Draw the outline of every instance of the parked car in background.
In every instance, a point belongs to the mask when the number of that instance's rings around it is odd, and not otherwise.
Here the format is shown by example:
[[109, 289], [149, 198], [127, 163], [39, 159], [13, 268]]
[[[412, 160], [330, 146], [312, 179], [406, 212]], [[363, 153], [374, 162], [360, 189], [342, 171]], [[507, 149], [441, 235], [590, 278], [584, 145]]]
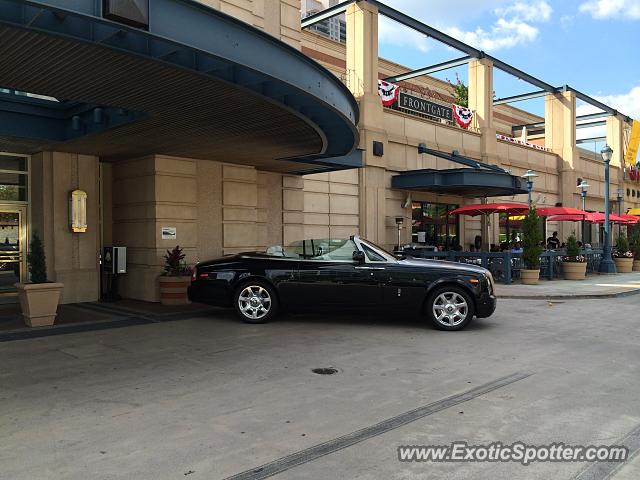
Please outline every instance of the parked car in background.
[[233, 307], [243, 321], [250, 323], [264, 323], [274, 318], [279, 310], [300, 311], [332, 310], [337, 311], [387, 309], [395, 314], [417, 312], [423, 314], [436, 328], [444, 330], [458, 330], [463, 328], [475, 317], [488, 317], [494, 312], [496, 305], [493, 277], [489, 271], [479, 266], [449, 262], [411, 258], [399, 258], [370, 242], [355, 236], [348, 239], [313, 239], [297, 242], [288, 247], [271, 247], [265, 252], [242, 253], [200, 263], [194, 268], [189, 294], [191, 301], [226, 307]]

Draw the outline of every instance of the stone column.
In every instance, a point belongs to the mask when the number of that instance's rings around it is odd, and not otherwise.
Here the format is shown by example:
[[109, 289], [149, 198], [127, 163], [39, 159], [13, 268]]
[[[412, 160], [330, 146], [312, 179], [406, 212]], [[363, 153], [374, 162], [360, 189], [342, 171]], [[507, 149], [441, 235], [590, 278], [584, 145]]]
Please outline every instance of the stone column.
[[[95, 301], [99, 299], [99, 273], [98, 254], [100, 249], [99, 174], [99, 159], [93, 156], [56, 152], [43, 152], [33, 155], [31, 163], [31, 185], [33, 192], [31, 198], [31, 229], [29, 235], [36, 231], [43, 240], [47, 263], [47, 272], [49, 280], [65, 283], [60, 303], [69, 303]], [[76, 189], [84, 190], [87, 194], [87, 231], [83, 233], [72, 233], [69, 224], [69, 193]]]
[[[388, 141], [383, 119], [383, 108], [378, 92], [378, 12], [377, 8], [365, 2], [358, 2], [349, 6], [346, 13], [347, 35], [346, 55], [347, 59], [346, 64], [348, 80], [348, 86], [358, 101], [360, 109], [359, 129], [360, 133], [360, 148], [364, 150], [364, 167], [360, 170], [359, 189], [360, 195], [359, 206], [360, 220], [359, 230], [362, 235], [374, 242], [386, 243], [385, 226], [385, 191], [386, 185], [384, 176], [386, 161], [385, 156], [388, 150]], [[378, 157], [373, 155], [373, 142], [382, 142], [385, 155]]]
[[482, 161], [489, 163], [498, 163], [496, 131], [494, 124], [493, 111], [493, 63], [485, 58], [471, 60], [468, 65], [469, 79], [468, 94], [469, 106], [475, 113], [477, 122], [481, 135], [481, 145]]
[[[579, 154], [576, 143], [576, 100], [575, 93], [570, 91], [545, 95], [545, 146], [560, 156], [559, 183], [559, 199], [564, 207], [581, 208], [579, 192], [576, 187], [577, 175], [575, 169], [579, 158]], [[574, 230], [575, 226], [568, 222], [560, 222], [560, 236], [564, 239]]]
[[[620, 114], [608, 116], [606, 120], [607, 138], [607, 144], [612, 148], [613, 152], [612, 158], [610, 164], [610, 194], [612, 202], [617, 202], [617, 189], [624, 185], [624, 161], [625, 145], [624, 138], [625, 122], [622, 116]], [[620, 212], [625, 213], [624, 199], [624, 194]], [[615, 208], [613, 213], [617, 213], [617, 203]]]
[[[179, 245], [184, 249], [187, 264], [193, 264], [197, 255], [198, 212], [197, 197], [197, 160], [155, 155], [116, 162], [113, 167], [113, 239], [114, 245], [127, 247], [127, 274], [121, 276], [120, 293], [123, 297], [151, 301], [159, 301], [158, 277], [164, 264], [163, 257], [167, 250]], [[176, 227], [176, 239], [162, 239], [161, 230], [163, 226]]]

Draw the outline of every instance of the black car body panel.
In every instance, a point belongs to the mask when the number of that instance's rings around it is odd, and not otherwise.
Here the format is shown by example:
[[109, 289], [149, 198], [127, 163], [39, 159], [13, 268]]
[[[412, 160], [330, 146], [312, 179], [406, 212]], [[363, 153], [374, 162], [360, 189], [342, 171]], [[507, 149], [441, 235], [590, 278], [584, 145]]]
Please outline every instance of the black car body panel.
[[[298, 258], [288, 258], [254, 252], [232, 255], [201, 263], [196, 266], [189, 294], [191, 301], [226, 307], [232, 306], [235, 292], [247, 279], [256, 278], [267, 282], [274, 288], [281, 306], [287, 309], [298, 311], [370, 309], [376, 310], [386, 308], [396, 311], [420, 311], [432, 291], [445, 284], [454, 284], [465, 290], [473, 300], [477, 318], [491, 315], [495, 309], [496, 302], [493, 290], [493, 280], [488, 270], [475, 265], [411, 258], [397, 259], [382, 250], [378, 255], [385, 261], [369, 261], [337, 260]], [[360, 249], [372, 249], [378, 247], [354, 236], [351, 240]]]

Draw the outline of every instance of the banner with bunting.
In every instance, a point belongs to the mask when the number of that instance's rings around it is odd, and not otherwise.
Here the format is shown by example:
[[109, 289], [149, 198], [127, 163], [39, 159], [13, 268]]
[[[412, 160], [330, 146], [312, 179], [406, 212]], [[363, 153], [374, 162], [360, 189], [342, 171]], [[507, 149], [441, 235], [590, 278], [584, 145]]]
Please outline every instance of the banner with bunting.
[[473, 120], [473, 111], [469, 108], [454, 104], [452, 104], [453, 110], [453, 115], [455, 119], [459, 126], [467, 130], [471, 124]]
[[382, 104], [387, 107], [391, 106], [397, 101], [399, 93], [399, 88], [397, 85], [378, 79], [378, 92], [382, 100]]

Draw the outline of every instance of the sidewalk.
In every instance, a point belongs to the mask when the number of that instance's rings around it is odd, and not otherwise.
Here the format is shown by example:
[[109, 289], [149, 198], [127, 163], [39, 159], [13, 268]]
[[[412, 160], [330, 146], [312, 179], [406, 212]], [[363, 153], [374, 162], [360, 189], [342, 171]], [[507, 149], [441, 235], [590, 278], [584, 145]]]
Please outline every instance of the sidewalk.
[[576, 281], [556, 280], [550, 281], [541, 279], [539, 285], [526, 285], [515, 283], [510, 285], [496, 284], [496, 294], [498, 298], [527, 299], [539, 299], [606, 298], [640, 293], [640, 272], [608, 276], [604, 275], [589, 275], [585, 281]]

